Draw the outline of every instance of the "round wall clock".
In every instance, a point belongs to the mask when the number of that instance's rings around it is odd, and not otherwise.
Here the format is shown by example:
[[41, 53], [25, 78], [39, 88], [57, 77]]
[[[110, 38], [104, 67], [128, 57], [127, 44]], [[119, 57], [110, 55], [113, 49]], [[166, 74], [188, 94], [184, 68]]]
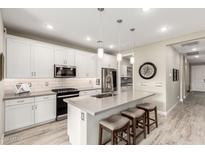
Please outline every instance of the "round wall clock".
[[149, 79], [153, 78], [156, 74], [157, 70], [156, 66], [152, 63], [151, 62], [147, 62], [143, 64], [142, 64], [139, 69], [139, 75], [144, 79]]

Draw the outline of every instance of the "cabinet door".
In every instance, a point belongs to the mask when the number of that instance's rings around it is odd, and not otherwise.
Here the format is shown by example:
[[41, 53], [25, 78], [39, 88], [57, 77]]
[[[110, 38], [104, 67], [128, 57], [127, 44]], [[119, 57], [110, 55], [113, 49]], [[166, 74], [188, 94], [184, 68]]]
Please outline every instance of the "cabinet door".
[[82, 51], [76, 51], [75, 62], [76, 62], [77, 70], [77, 77], [79, 77], [83, 78], [88, 77], [88, 72], [87, 68], [88, 70], [87, 66], [88, 58], [86, 53]]
[[93, 78], [97, 77], [97, 55], [92, 53], [88, 53], [87, 58], [88, 56], [88, 60], [86, 64], [88, 65], [86, 65], [88, 73], [88, 77]]
[[117, 68], [117, 64], [116, 57], [111, 55], [105, 54], [104, 54], [102, 62], [102, 67], [107, 68], [115, 68], [116, 69]]
[[[20, 103], [17, 105], [10, 105], [5, 107], [5, 131], [8, 131], [17, 129], [32, 125], [33, 123], [34, 125], [34, 102], [29, 102], [31, 103], [20, 104]], [[5, 103], [6, 105], [6, 102]]]
[[8, 38], [7, 41], [7, 78], [27, 78], [31, 77], [30, 64], [30, 46], [26, 41], [14, 39], [12, 38]]
[[84, 78], [86, 77], [90, 77], [92, 78], [97, 76], [97, 58], [96, 54], [84, 52], [82, 51], [77, 51], [76, 54], [76, 60], [75, 60], [77, 68], [77, 76], [80, 77]]
[[44, 96], [42, 97], [36, 97], [35, 100], [35, 123], [39, 123], [44, 122], [55, 119], [56, 117], [56, 101], [55, 97], [51, 96]]
[[45, 46], [38, 45], [36, 44], [37, 45], [32, 45], [31, 50], [31, 68], [33, 73], [34, 71], [34, 76], [40, 78], [51, 78], [53, 77], [54, 65], [54, 52], [53, 48]]
[[75, 54], [73, 50], [69, 48], [57, 47], [55, 49], [55, 57], [54, 55], [55, 59], [55, 64], [62, 65], [67, 65], [74, 66], [75, 64]]

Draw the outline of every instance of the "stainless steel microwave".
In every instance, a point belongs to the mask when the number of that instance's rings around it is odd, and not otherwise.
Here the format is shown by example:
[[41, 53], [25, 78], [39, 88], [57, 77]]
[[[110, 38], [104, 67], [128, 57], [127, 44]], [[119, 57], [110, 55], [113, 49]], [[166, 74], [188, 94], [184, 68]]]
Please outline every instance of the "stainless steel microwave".
[[54, 65], [54, 77], [57, 78], [69, 78], [76, 77], [76, 67], [74, 66], [60, 65]]

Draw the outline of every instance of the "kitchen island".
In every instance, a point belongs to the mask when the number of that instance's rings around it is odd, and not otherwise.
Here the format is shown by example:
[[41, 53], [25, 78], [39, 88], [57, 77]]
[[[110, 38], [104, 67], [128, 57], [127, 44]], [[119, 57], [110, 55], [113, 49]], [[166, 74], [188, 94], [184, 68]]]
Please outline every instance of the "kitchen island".
[[[71, 144], [78, 144], [89, 145], [98, 144], [98, 137], [99, 121], [113, 114], [120, 113], [120, 111], [124, 110], [130, 107], [135, 107], [137, 104], [142, 103], [145, 98], [150, 97], [154, 95], [154, 93], [150, 92], [131, 90], [127, 90], [129, 91], [123, 91], [112, 96], [108, 97], [101, 98], [97, 98], [92, 96], [84, 96], [72, 98], [65, 99], [64, 101], [68, 103], [68, 118], [67, 125], [69, 140]], [[109, 137], [108, 133], [104, 135], [104, 140], [107, 140]]]

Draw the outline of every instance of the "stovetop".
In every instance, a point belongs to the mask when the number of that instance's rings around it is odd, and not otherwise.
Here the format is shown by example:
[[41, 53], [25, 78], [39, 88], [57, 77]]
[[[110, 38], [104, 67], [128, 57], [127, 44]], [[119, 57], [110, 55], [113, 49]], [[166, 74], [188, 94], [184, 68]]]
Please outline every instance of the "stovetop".
[[52, 89], [53, 92], [60, 93], [71, 92], [75, 92], [80, 91], [78, 89], [74, 88], [61, 88], [59, 89]]

